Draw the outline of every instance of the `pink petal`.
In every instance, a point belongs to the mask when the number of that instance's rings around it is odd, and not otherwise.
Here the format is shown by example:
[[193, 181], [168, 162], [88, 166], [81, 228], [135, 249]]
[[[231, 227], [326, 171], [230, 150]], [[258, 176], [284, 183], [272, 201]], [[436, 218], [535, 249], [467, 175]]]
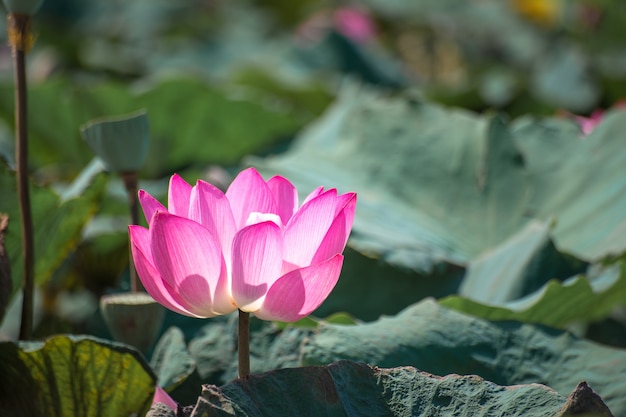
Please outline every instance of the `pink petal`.
[[304, 200], [302, 204], [302, 206], [303, 206], [313, 199], [322, 194], [324, 190], [324, 188], [323, 186], [319, 186], [308, 195]]
[[343, 207], [339, 213], [335, 218], [319, 247], [312, 260], [312, 264], [314, 264], [322, 262], [338, 253], [342, 253], [349, 237], [353, 223], [356, 205], [356, 194], [350, 193], [338, 197], [347, 196], [351, 198], [346, 202], [340, 201], [340, 203]]
[[280, 227], [272, 222], [268, 221], [245, 227], [236, 234], [233, 245], [232, 286], [233, 298], [240, 309], [247, 311], [257, 310], [269, 287], [279, 278], [282, 266], [282, 253], [283, 245]]
[[227, 198], [229, 199], [236, 226], [239, 230], [244, 227], [249, 216], [252, 212], [269, 213], [277, 214], [276, 205], [273, 195], [265, 182], [258, 172], [253, 168], [249, 168], [239, 173], [229, 187], [226, 193]]
[[159, 201], [143, 190], [139, 190], [138, 194], [139, 200], [147, 222], [149, 224], [153, 216], [156, 211], [168, 211]]
[[177, 402], [170, 397], [165, 390], [158, 386], [157, 385], [155, 392], [152, 403], [154, 404], [158, 403], [162, 403], [175, 412], [176, 412], [178, 406]]
[[190, 196], [192, 187], [181, 177], [177, 174], [174, 174], [170, 179], [168, 198], [168, 211], [173, 214], [184, 217], [188, 217]]
[[308, 202], [295, 214], [289, 223], [286, 228], [284, 237], [285, 241], [285, 249], [284, 260], [289, 263], [301, 267], [309, 265], [328, 231], [335, 217], [337, 195], [336, 197], [336, 190], [331, 189]]
[[336, 214], [343, 210], [348, 206], [352, 204], [352, 213], [354, 216], [354, 210], [356, 206], [356, 193], [351, 192], [343, 194], [337, 196], [336, 207]]
[[220, 243], [226, 263], [230, 266], [231, 257], [232, 243], [236, 230], [234, 219], [229, 202], [223, 192], [216, 187], [203, 181], [198, 181], [197, 185], [193, 188], [190, 198], [189, 218], [201, 224], [211, 233], [219, 238]]
[[254, 313], [259, 319], [292, 322], [305, 317], [319, 307], [328, 296], [337, 283], [341, 270], [344, 256], [338, 254], [323, 263], [289, 272], [278, 280], [270, 289], [260, 309]]
[[374, 24], [367, 11], [352, 7], [344, 7], [335, 11], [333, 18], [337, 30], [346, 37], [357, 43], [363, 43], [372, 39], [375, 35], [376, 30]]
[[201, 317], [194, 313], [185, 305], [185, 301], [180, 298], [162, 278], [154, 266], [150, 246], [150, 237], [148, 229], [141, 226], [131, 225], [129, 228], [129, 232], [132, 254], [137, 273], [146, 291], [159, 303], [169, 309], [183, 315], [194, 317]]
[[162, 212], [157, 212], [154, 216], [150, 226], [150, 236], [152, 252], [156, 268], [163, 278], [190, 307], [189, 310], [205, 317], [210, 317], [223, 312], [215, 312], [214, 304], [223, 307], [226, 294], [220, 293], [216, 294], [216, 289], [225, 287], [224, 282], [219, 286], [219, 281], [228, 279], [220, 247], [216, 239], [206, 228], [191, 220]]
[[295, 186], [285, 178], [280, 176], [276, 176], [267, 181], [267, 185], [274, 197], [277, 207], [277, 213], [281, 219], [282, 222], [285, 226], [298, 208], [298, 195]]

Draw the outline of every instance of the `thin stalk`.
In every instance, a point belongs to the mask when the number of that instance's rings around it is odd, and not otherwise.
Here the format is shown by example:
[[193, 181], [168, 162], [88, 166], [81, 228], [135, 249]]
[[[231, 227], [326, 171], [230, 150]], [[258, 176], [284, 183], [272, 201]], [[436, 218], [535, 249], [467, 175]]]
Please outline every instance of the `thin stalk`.
[[[125, 172], [121, 174], [128, 196], [131, 218], [131, 224], [135, 225], [139, 224], [138, 200], [137, 195], [137, 190], [138, 176], [136, 172]], [[130, 266], [129, 264], [131, 292], [146, 291], [138, 278], [132, 255], [132, 251], [130, 247], [130, 241], [129, 244], [129, 254]]]
[[239, 310], [238, 331], [238, 374], [240, 379], [250, 375], [250, 358], [249, 335], [249, 322], [250, 314]]
[[19, 338], [26, 341], [32, 337], [33, 327], [34, 260], [34, 238], [28, 176], [28, 142], [27, 119], [27, 95], [25, 61], [25, 56], [32, 43], [32, 36], [30, 30], [30, 16], [11, 13], [8, 17], [8, 30], [14, 64], [15, 94], [16, 161], [17, 181], [17, 188], [21, 221], [23, 264], [23, 302]]

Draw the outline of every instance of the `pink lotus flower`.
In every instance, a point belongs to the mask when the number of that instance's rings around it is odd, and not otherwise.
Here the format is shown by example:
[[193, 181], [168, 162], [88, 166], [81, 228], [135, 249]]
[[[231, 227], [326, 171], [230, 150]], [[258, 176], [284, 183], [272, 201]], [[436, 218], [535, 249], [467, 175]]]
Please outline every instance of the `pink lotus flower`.
[[129, 226], [132, 252], [139, 277], [149, 294], [162, 305], [181, 314], [194, 317], [210, 317], [231, 313], [237, 309], [253, 313], [263, 320], [295, 321], [307, 316], [323, 302], [335, 286], [342, 267], [344, 249], [353, 223], [357, 194], [349, 193], [338, 195], [335, 189], [316, 188], [299, 207], [297, 189], [286, 179], [277, 175], [266, 182], [253, 167], [239, 173], [225, 194], [213, 185], [200, 180], [193, 187], [177, 175], [171, 176], [167, 209], [142, 189], [138, 195], [150, 228]]

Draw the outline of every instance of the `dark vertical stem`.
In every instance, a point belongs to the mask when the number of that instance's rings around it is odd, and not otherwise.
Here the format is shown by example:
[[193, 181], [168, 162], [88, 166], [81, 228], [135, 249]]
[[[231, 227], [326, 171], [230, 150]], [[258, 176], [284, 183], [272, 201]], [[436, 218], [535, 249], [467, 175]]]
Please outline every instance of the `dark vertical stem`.
[[[138, 176], [136, 172], [123, 172], [121, 175], [128, 195], [131, 218], [131, 224], [135, 225], [140, 223], [139, 221], [137, 190]], [[132, 251], [130, 248], [130, 241], [129, 244], [129, 254], [130, 266], [129, 264], [131, 292], [145, 291], [142, 284], [138, 279], [136, 270], [132, 256]]]
[[25, 62], [25, 56], [31, 40], [30, 25], [30, 17], [26, 15], [14, 14], [8, 14], [8, 28], [14, 64], [15, 94], [16, 161], [17, 179], [17, 188], [21, 221], [23, 262], [23, 299], [20, 332], [19, 337], [23, 340], [31, 339], [33, 330], [33, 303], [34, 281], [34, 247], [33, 226], [29, 191], [28, 172], [28, 142], [27, 119], [27, 96]]
[[250, 375], [250, 359], [249, 336], [249, 322], [250, 314], [239, 310], [238, 331], [238, 374], [240, 379]]

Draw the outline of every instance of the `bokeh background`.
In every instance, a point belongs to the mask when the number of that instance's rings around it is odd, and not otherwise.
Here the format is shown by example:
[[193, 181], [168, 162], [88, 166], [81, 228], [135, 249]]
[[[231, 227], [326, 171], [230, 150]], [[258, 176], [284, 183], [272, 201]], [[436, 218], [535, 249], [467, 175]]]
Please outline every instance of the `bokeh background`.
[[[625, 117], [622, 107], [626, 94], [626, 9], [620, 0], [382, 0], [342, 1], [110, 0], [47, 0], [33, 20], [37, 41], [28, 58], [31, 152], [37, 256], [37, 337], [60, 333], [82, 333], [111, 338], [97, 309], [100, 296], [128, 290], [128, 206], [121, 180], [93, 161], [94, 155], [80, 137], [79, 127], [91, 119], [147, 109], [150, 123], [149, 155], [140, 173], [140, 186], [164, 201], [170, 174], [177, 172], [192, 183], [200, 177], [224, 188], [241, 168], [254, 164], [264, 175], [285, 174], [305, 194], [319, 184], [359, 193], [359, 206], [342, 276], [336, 290], [314, 315], [344, 323], [371, 322], [433, 296], [440, 305], [482, 318], [552, 326], [614, 348], [626, 348], [626, 276], [621, 265], [626, 248]], [[12, 216], [7, 245], [13, 268], [13, 299], [19, 298], [20, 263], [19, 234], [13, 172], [13, 85], [9, 46], [0, 46], [0, 157], [0, 210]], [[189, 342], [206, 323], [168, 314], [163, 331], [176, 324]], [[232, 374], [224, 370], [226, 362], [211, 361], [212, 371], [196, 372], [192, 382], [223, 382]], [[0, 330], [5, 339], [15, 338], [20, 314], [13, 304]], [[201, 331], [206, 343], [216, 347], [215, 329]], [[6, 24], [0, 18], [0, 44], [6, 45]], [[215, 326], [225, 332], [233, 325], [225, 318]]]

